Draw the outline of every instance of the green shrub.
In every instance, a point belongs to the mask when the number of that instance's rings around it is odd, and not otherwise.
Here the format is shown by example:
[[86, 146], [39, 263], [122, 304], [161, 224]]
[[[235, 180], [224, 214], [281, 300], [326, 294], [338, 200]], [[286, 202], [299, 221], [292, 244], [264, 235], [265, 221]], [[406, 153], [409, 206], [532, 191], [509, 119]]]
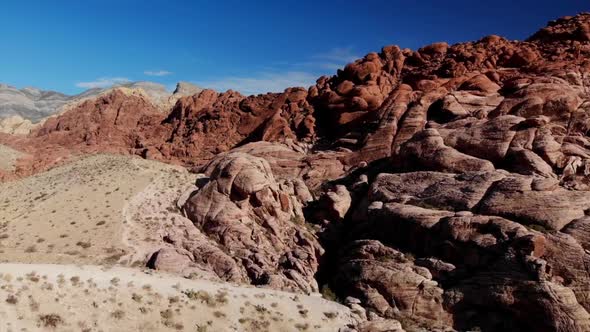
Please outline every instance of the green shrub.
[[335, 302], [341, 302], [339, 298], [336, 294], [330, 287], [328, 284], [326, 284], [321, 287], [321, 293], [324, 299]]

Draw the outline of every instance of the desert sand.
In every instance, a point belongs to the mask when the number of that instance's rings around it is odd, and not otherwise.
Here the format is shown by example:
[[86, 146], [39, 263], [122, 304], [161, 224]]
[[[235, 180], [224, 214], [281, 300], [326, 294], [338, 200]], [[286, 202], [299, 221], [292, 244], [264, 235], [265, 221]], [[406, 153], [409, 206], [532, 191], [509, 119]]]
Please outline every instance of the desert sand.
[[0, 264], [0, 331], [145, 331], [198, 331], [202, 332], [225, 331], [333, 331], [354, 321], [352, 315], [347, 307], [328, 301], [316, 296], [305, 296], [272, 290], [186, 279], [152, 271], [117, 267], [105, 268], [90, 266], [35, 264], [7, 264]]
[[24, 154], [7, 146], [0, 144], [0, 170], [9, 171], [13, 171], [14, 169], [15, 163], [17, 159], [23, 156]]
[[[71, 163], [25, 179], [0, 184], [0, 207], [3, 212], [0, 216], [0, 260], [7, 262], [44, 263], [109, 264], [117, 263], [128, 254], [127, 264], [133, 264], [131, 257], [137, 257], [134, 246], [139, 247], [156, 240], [158, 228], [166, 227], [167, 216], [173, 213], [174, 200], [183, 187], [194, 182], [194, 176], [181, 168], [143, 159], [108, 155], [96, 155], [82, 158]], [[146, 213], [138, 213], [137, 208], [144, 208]], [[145, 257], [139, 257], [143, 264]]]

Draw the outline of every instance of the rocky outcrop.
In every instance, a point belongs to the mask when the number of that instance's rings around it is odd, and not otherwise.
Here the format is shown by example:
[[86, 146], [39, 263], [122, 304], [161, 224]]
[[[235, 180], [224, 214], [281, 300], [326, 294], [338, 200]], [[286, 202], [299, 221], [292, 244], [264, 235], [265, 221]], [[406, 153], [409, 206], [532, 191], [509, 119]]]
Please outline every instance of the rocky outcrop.
[[[43, 125], [33, 132], [34, 138], [41, 146], [47, 139], [53, 144], [85, 151], [107, 151], [128, 153], [142, 148], [141, 141], [152, 138], [160, 141], [163, 137], [161, 130], [146, 130], [161, 121], [162, 116], [156, 108], [146, 100], [138, 96], [126, 94], [122, 91], [116, 90], [112, 93], [93, 100], [89, 100], [81, 104], [72, 112], [67, 112], [60, 116], [47, 119]], [[144, 128], [132, 132], [128, 128]]]
[[173, 94], [177, 95], [180, 94], [180, 95], [189, 96], [194, 95], [200, 93], [203, 89], [197, 86], [187, 82], [178, 82], [174, 91]]
[[36, 88], [30, 87], [20, 89], [4, 84], [0, 84], [0, 119], [10, 118], [16, 116], [18, 116], [33, 123], [43, 122], [44, 118], [67, 111], [81, 102], [107, 94], [114, 90], [122, 90], [132, 93], [141, 94], [157, 107], [162, 108], [166, 111], [181, 97], [195, 94], [201, 91], [202, 89], [189, 83], [183, 82], [178, 83], [176, 90], [172, 93], [168, 92], [165, 86], [157, 83], [141, 81], [139, 82], [118, 83], [112, 87], [104, 88], [93, 88], [76, 95], [69, 96], [58, 92], [41, 90]]
[[358, 298], [364, 303], [365, 307], [383, 316], [392, 318], [419, 317], [423, 325], [432, 328], [443, 327], [453, 322], [451, 317], [443, 308], [443, 291], [426, 268], [414, 265], [412, 261], [399, 252], [376, 241], [356, 241], [343, 249], [333, 284], [338, 289]]
[[[461, 330], [480, 327], [486, 330], [527, 330], [584, 331], [589, 327], [590, 319], [587, 310], [587, 297], [583, 290], [587, 289], [588, 279], [586, 272], [576, 273], [586, 263], [573, 261], [574, 256], [584, 261], [586, 255], [574, 239], [566, 235], [541, 233], [523, 226], [520, 219], [489, 216], [496, 213], [482, 208], [482, 204], [498, 184], [514, 178], [502, 172], [453, 174], [428, 172], [414, 172], [399, 174], [382, 174], [373, 182], [365, 200], [356, 211], [350, 233], [356, 238], [378, 241], [380, 250], [401, 250], [419, 258], [413, 263], [429, 271], [427, 276], [438, 281], [443, 311], [452, 314], [452, 318], [434, 318], [424, 313], [416, 316], [414, 320], [433, 319], [427, 326], [450, 324]], [[367, 256], [361, 265], [357, 265], [355, 270], [347, 270], [346, 275], [361, 275], [365, 286], [353, 286], [343, 282], [342, 271], [336, 270], [330, 285], [343, 292], [360, 298], [367, 307], [374, 307], [374, 290], [384, 299], [392, 299], [401, 293], [393, 287], [404, 279], [400, 277], [383, 278], [385, 272], [379, 272], [379, 267], [383, 265], [384, 258]], [[532, 213], [554, 208], [556, 215], [569, 216], [571, 207], [561, 207], [557, 202], [545, 203], [546, 208], [530, 207], [526, 200], [520, 200], [520, 207], [512, 206], [512, 210], [525, 209]], [[396, 309], [400, 302], [388, 300], [381, 303], [377, 310], [384, 316], [401, 319]], [[531, 312], [546, 318], [532, 323], [528, 318]], [[553, 197], [567, 203], [567, 193], [561, 192]], [[571, 253], [572, 260], [562, 254], [559, 259], [558, 251]], [[344, 261], [354, 261], [345, 258], [338, 266], [346, 266]], [[573, 231], [573, 225], [570, 232], [574, 234], [584, 234]], [[404, 278], [413, 275], [406, 271]], [[431, 308], [427, 312], [438, 312]], [[530, 294], [524, 297], [518, 294]]]
[[[220, 157], [212, 161], [209, 182], [189, 198], [184, 207], [186, 214], [200, 231], [212, 240], [232, 258], [234, 267], [239, 277], [232, 277], [233, 280], [276, 288], [310, 292], [319, 290], [314, 275], [317, 270], [319, 257], [322, 253], [322, 249], [312, 233], [306, 228], [300, 201], [310, 196], [304, 184], [297, 182], [290, 185], [278, 183], [267, 161], [244, 153], [234, 152]], [[219, 272], [219, 277], [224, 278]]]
[[[273, 94], [245, 97], [235, 91], [229, 91], [221, 94], [211, 90], [206, 90], [197, 95], [180, 99], [164, 123], [172, 128], [167, 140], [168, 144], [161, 148], [167, 154], [178, 159], [184, 160], [188, 163], [196, 160], [207, 161], [217, 154], [246, 143], [263, 140], [284, 142], [288, 140], [310, 141], [315, 137], [314, 128], [313, 110], [306, 100], [307, 91], [299, 88], [289, 89], [281, 94]], [[224, 140], [220, 142], [219, 135], [223, 132]]]
[[0, 120], [0, 133], [10, 134], [17, 135], [26, 135], [30, 133], [34, 126], [30, 120], [25, 119], [18, 115], [14, 115]]

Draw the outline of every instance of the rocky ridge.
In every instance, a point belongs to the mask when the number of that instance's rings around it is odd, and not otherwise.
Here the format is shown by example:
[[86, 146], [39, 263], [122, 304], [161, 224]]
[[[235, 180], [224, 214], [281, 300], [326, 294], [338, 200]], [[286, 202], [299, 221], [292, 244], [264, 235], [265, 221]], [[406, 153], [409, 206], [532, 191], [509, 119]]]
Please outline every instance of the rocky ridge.
[[186, 82], [179, 82], [173, 93], [168, 92], [163, 85], [151, 82], [132, 82], [117, 84], [109, 88], [93, 88], [74, 96], [70, 96], [51, 91], [46, 91], [30, 87], [24, 88], [20, 90], [5, 84], [0, 84], [0, 133], [27, 135], [35, 128], [40, 126], [47, 118], [67, 112], [86, 100], [95, 98], [119, 90], [127, 94], [139, 95], [148, 100], [156, 107], [165, 112], [181, 97], [200, 92], [201, 88]]

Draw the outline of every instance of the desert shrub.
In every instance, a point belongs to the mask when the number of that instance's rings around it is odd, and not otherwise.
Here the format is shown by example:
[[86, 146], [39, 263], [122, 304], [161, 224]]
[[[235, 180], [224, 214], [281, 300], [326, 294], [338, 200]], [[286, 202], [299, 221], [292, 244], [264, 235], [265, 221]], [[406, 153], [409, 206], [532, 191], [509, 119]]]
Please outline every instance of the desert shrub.
[[165, 310], [160, 312], [160, 316], [164, 319], [171, 319], [173, 317], [173, 313], [172, 310], [168, 309]]
[[216, 311], [212, 314], [217, 318], [222, 318], [226, 317], [226, 313], [225, 315], [224, 313], [220, 311]]
[[125, 312], [121, 310], [117, 310], [111, 313], [111, 317], [115, 318], [116, 319], [121, 319], [125, 316]]
[[307, 331], [309, 329], [309, 325], [308, 323], [302, 324], [304, 323], [297, 323], [296, 325], [295, 323], [295, 328], [300, 331]]
[[186, 295], [189, 299], [194, 300], [199, 300], [203, 303], [205, 303], [209, 306], [214, 308], [217, 304], [217, 300], [206, 291], [202, 290], [197, 291], [193, 290], [186, 290], [182, 292], [182, 293]]
[[87, 249], [91, 247], [91, 243], [90, 242], [86, 242], [80, 241], [76, 243], [76, 245], [85, 249]]
[[136, 302], [141, 302], [142, 298], [142, 296], [136, 293], [133, 293], [132, 296], [132, 300]]
[[26, 254], [27, 253], [33, 253], [37, 252], [37, 248], [33, 245], [30, 246], [25, 249]]
[[12, 304], [14, 305], [18, 303], [18, 299], [17, 297], [13, 295], [9, 295], [6, 299], [6, 303]]
[[55, 314], [47, 314], [39, 316], [39, 319], [41, 323], [44, 327], [50, 327], [54, 328], [64, 323], [63, 319], [59, 315]]
[[324, 299], [335, 302], [341, 302], [339, 298], [336, 294], [330, 287], [328, 284], [324, 284], [321, 289], [321, 293]]
[[295, 215], [290, 218], [290, 222], [296, 224], [303, 225], [305, 223], [305, 219], [301, 216], [297, 215]]
[[324, 312], [324, 316], [329, 319], [333, 319], [337, 317], [338, 315], [338, 313], [336, 312]]
[[546, 233], [550, 231], [551, 230], [541, 225], [536, 224], [532, 224], [528, 226], [531, 229], [539, 232]]

